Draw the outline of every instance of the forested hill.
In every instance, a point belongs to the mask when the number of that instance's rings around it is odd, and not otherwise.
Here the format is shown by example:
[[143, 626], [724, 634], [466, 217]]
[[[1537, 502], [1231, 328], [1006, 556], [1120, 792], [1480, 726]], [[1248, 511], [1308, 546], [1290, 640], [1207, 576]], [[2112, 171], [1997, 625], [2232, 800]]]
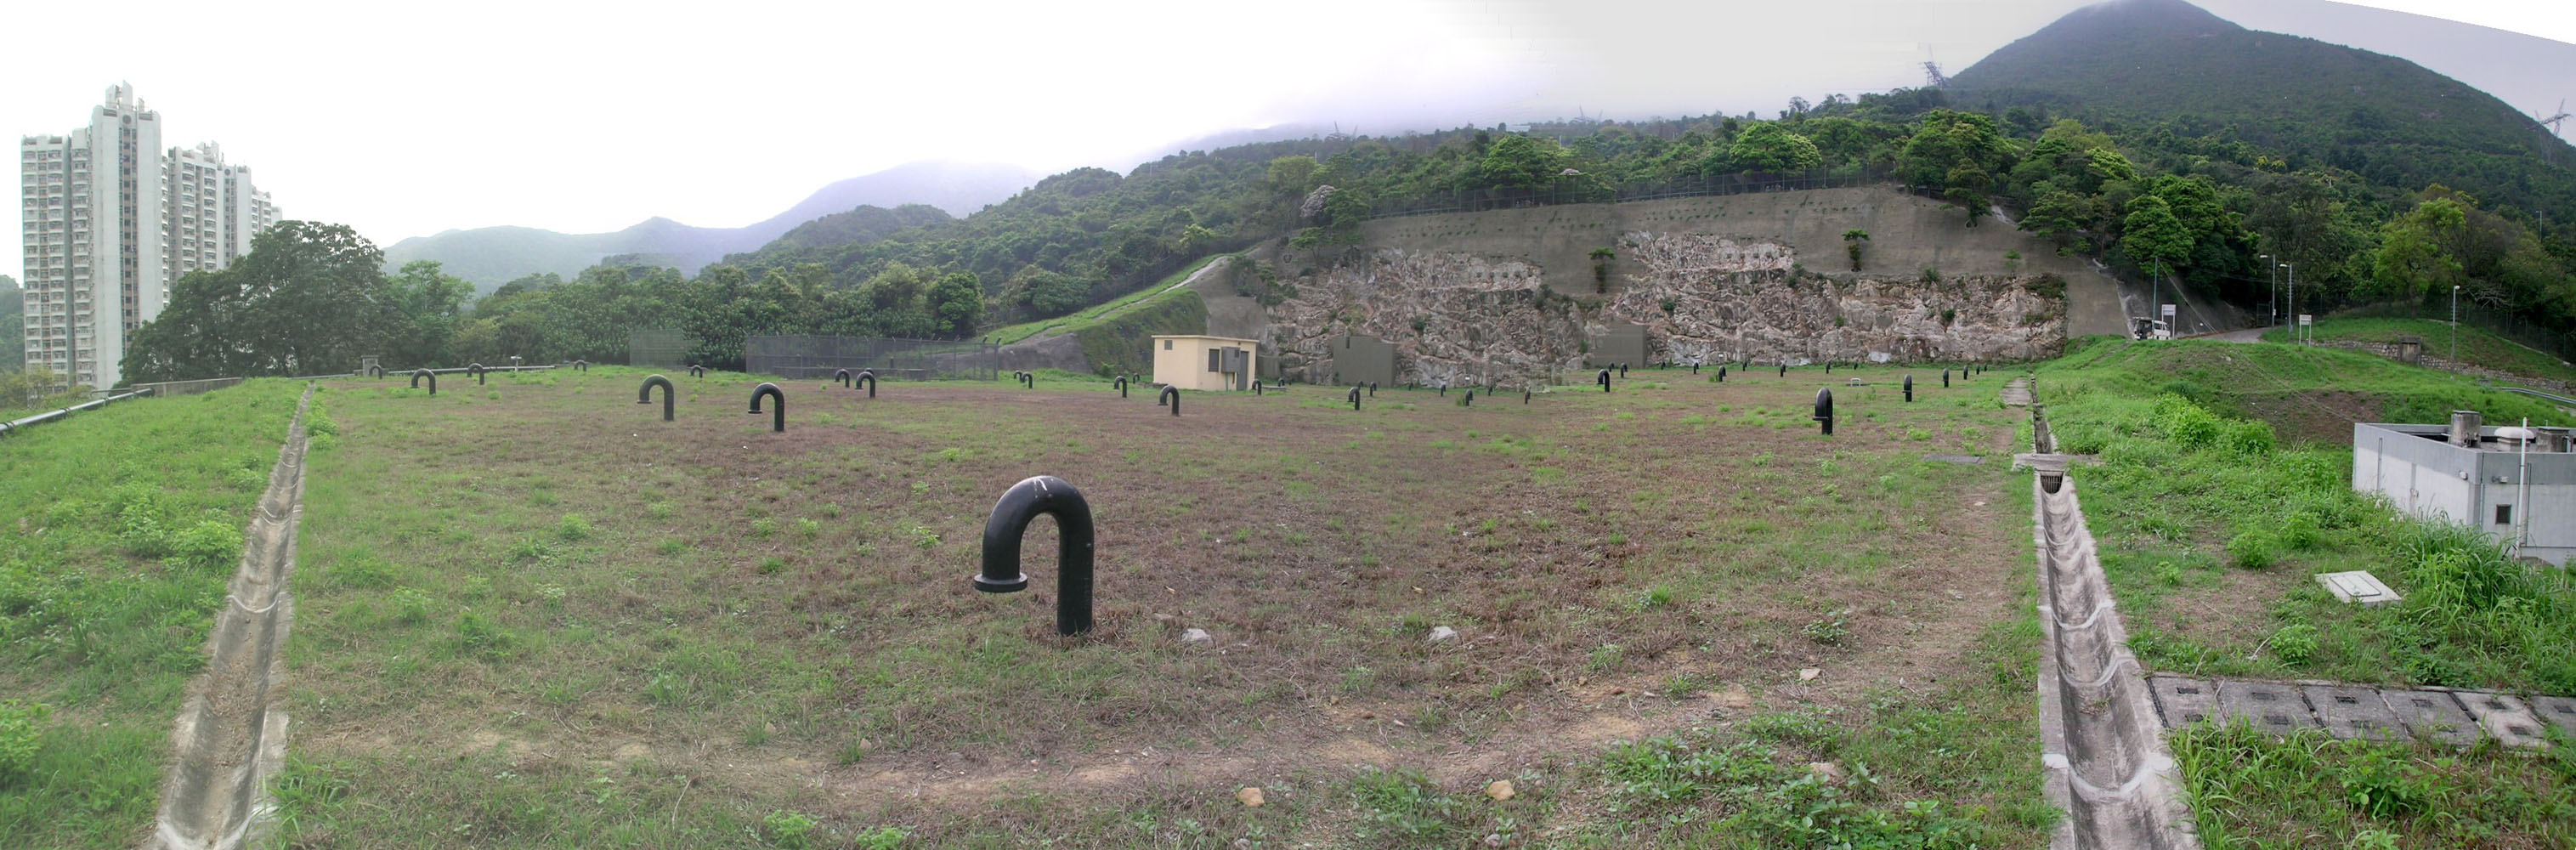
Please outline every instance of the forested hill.
[[[2035, 106], [2096, 122], [2113, 121], [2168, 125], [2179, 135], [2220, 137], [2286, 155], [2289, 170], [2328, 166], [2359, 174], [2377, 185], [2413, 191], [2436, 183], [2471, 192], [2485, 204], [2576, 213], [2576, 151], [2550, 136], [2532, 118], [2484, 92], [2403, 59], [2292, 35], [2248, 30], [2181, 0], [2114, 0], [2076, 10], [2038, 32], [2007, 45], [1952, 78], [1951, 101], [1973, 107]], [[2536, 167], [2550, 159], [2552, 147], [2559, 168]]]

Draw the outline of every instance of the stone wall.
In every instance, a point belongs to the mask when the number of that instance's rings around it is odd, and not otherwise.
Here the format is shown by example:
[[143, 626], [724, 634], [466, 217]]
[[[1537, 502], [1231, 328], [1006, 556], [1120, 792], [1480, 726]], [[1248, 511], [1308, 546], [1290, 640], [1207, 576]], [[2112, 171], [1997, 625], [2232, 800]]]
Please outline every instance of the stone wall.
[[[1585, 342], [1616, 321], [1646, 325], [1651, 361], [1925, 362], [2026, 360], [2055, 355], [2067, 339], [2064, 299], [2034, 292], [2039, 275], [1979, 275], [1888, 278], [1846, 273], [1829, 276], [1802, 271], [1798, 252], [1784, 240], [1637, 230], [1618, 234], [1608, 294], [1564, 295], [1566, 270], [1547, 270], [1527, 261], [1450, 251], [1387, 247], [1343, 252], [1330, 260], [1280, 258], [1296, 294], [1264, 312], [1283, 378], [1332, 383], [1331, 339], [1351, 331], [1395, 342], [1401, 379], [1425, 383], [1521, 385], [1579, 380]], [[1580, 275], [1592, 277], [1588, 258]]]

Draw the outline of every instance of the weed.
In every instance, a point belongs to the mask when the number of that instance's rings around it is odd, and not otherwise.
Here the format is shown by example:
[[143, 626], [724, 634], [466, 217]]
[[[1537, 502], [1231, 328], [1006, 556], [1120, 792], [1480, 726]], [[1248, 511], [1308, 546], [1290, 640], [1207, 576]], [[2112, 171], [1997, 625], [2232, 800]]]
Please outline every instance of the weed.
[[754, 537], [760, 539], [767, 539], [774, 536], [780, 528], [773, 518], [763, 517], [754, 520], [750, 525], [750, 529]]
[[1464, 834], [1461, 822], [1465, 808], [1460, 801], [1441, 792], [1425, 775], [1409, 769], [1385, 770], [1372, 767], [1353, 780], [1350, 787], [1362, 819], [1357, 831], [1363, 840], [1415, 846], [1452, 843]]
[[2306, 623], [2292, 623], [2275, 630], [2268, 641], [2273, 651], [2283, 662], [2295, 666], [2305, 665], [2313, 658], [2318, 648], [2317, 628]]
[[818, 821], [811, 816], [791, 811], [771, 811], [762, 820], [762, 834], [773, 846], [785, 850], [803, 850], [808, 847], [808, 835], [816, 829]]
[[1851, 633], [1847, 621], [1848, 609], [1839, 609], [1826, 613], [1804, 625], [1801, 629], [1801, 634], [1818, 643], [1830, 646], [1840, 645], [1850, 637]]
[[941, 541], [940, 535], [934, 530], [924, 525], [914, 524], [908, 528], [914, 545], [918, 548], [926, 550], [937, 547]]
[[556, 537], [568, 542], [577, 542], [588, 539], [594, 535], [595, 530], [585, 518], [579, 514], [564, 514], [555, 527]]
[[40, 742], [43, 722], [51, 713], [50, 707], [43, 703], [12, 699], [0, 701], [0, 784], [4, 784], [30, 768], [34, 763]]
[[759, 573], [765, 575], [774, 574], [784, 569], [786, 562], [782, 559], [774, 556], [764, 558], [757, 567]]

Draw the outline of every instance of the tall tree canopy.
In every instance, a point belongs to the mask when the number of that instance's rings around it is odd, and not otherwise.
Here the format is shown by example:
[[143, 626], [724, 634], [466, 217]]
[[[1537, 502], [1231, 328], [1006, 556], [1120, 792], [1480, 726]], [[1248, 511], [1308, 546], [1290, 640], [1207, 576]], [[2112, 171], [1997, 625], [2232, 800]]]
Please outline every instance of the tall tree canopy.
[[381, 270], [383, 252], [345, 225], [287, 220], [254, 236], [251, 251], [225, 270], [187, 274], [176, 283], [160, 316], [138, 329], [124, 358], [125, 382], [178, 380], [230, 376], [287, 375], [356, 370], [362, 355], [381, 353], [403, 336], [402, 305]]

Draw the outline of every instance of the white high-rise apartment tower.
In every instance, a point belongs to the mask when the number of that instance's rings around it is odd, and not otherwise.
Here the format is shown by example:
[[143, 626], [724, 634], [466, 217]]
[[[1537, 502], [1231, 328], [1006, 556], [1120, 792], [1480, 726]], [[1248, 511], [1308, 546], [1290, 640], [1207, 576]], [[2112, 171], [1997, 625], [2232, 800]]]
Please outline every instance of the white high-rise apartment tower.
[[191, 271], [220, 269], [248, 251], [251, 235], [279, 220], [268, 195], [253, 188], [249, 168], [224, 164], [219, 147], [162, 148], [160, 118], [122, 84], [108, 88], [104, 104], [94, 108], [90, 124], [65, 136], [24, 136], [21, 143], [26, 365], [48, 367], [78, 383], [101, 389], [120, 383], [120, 366], [130, 333], [162, 310], [171, 284]]

